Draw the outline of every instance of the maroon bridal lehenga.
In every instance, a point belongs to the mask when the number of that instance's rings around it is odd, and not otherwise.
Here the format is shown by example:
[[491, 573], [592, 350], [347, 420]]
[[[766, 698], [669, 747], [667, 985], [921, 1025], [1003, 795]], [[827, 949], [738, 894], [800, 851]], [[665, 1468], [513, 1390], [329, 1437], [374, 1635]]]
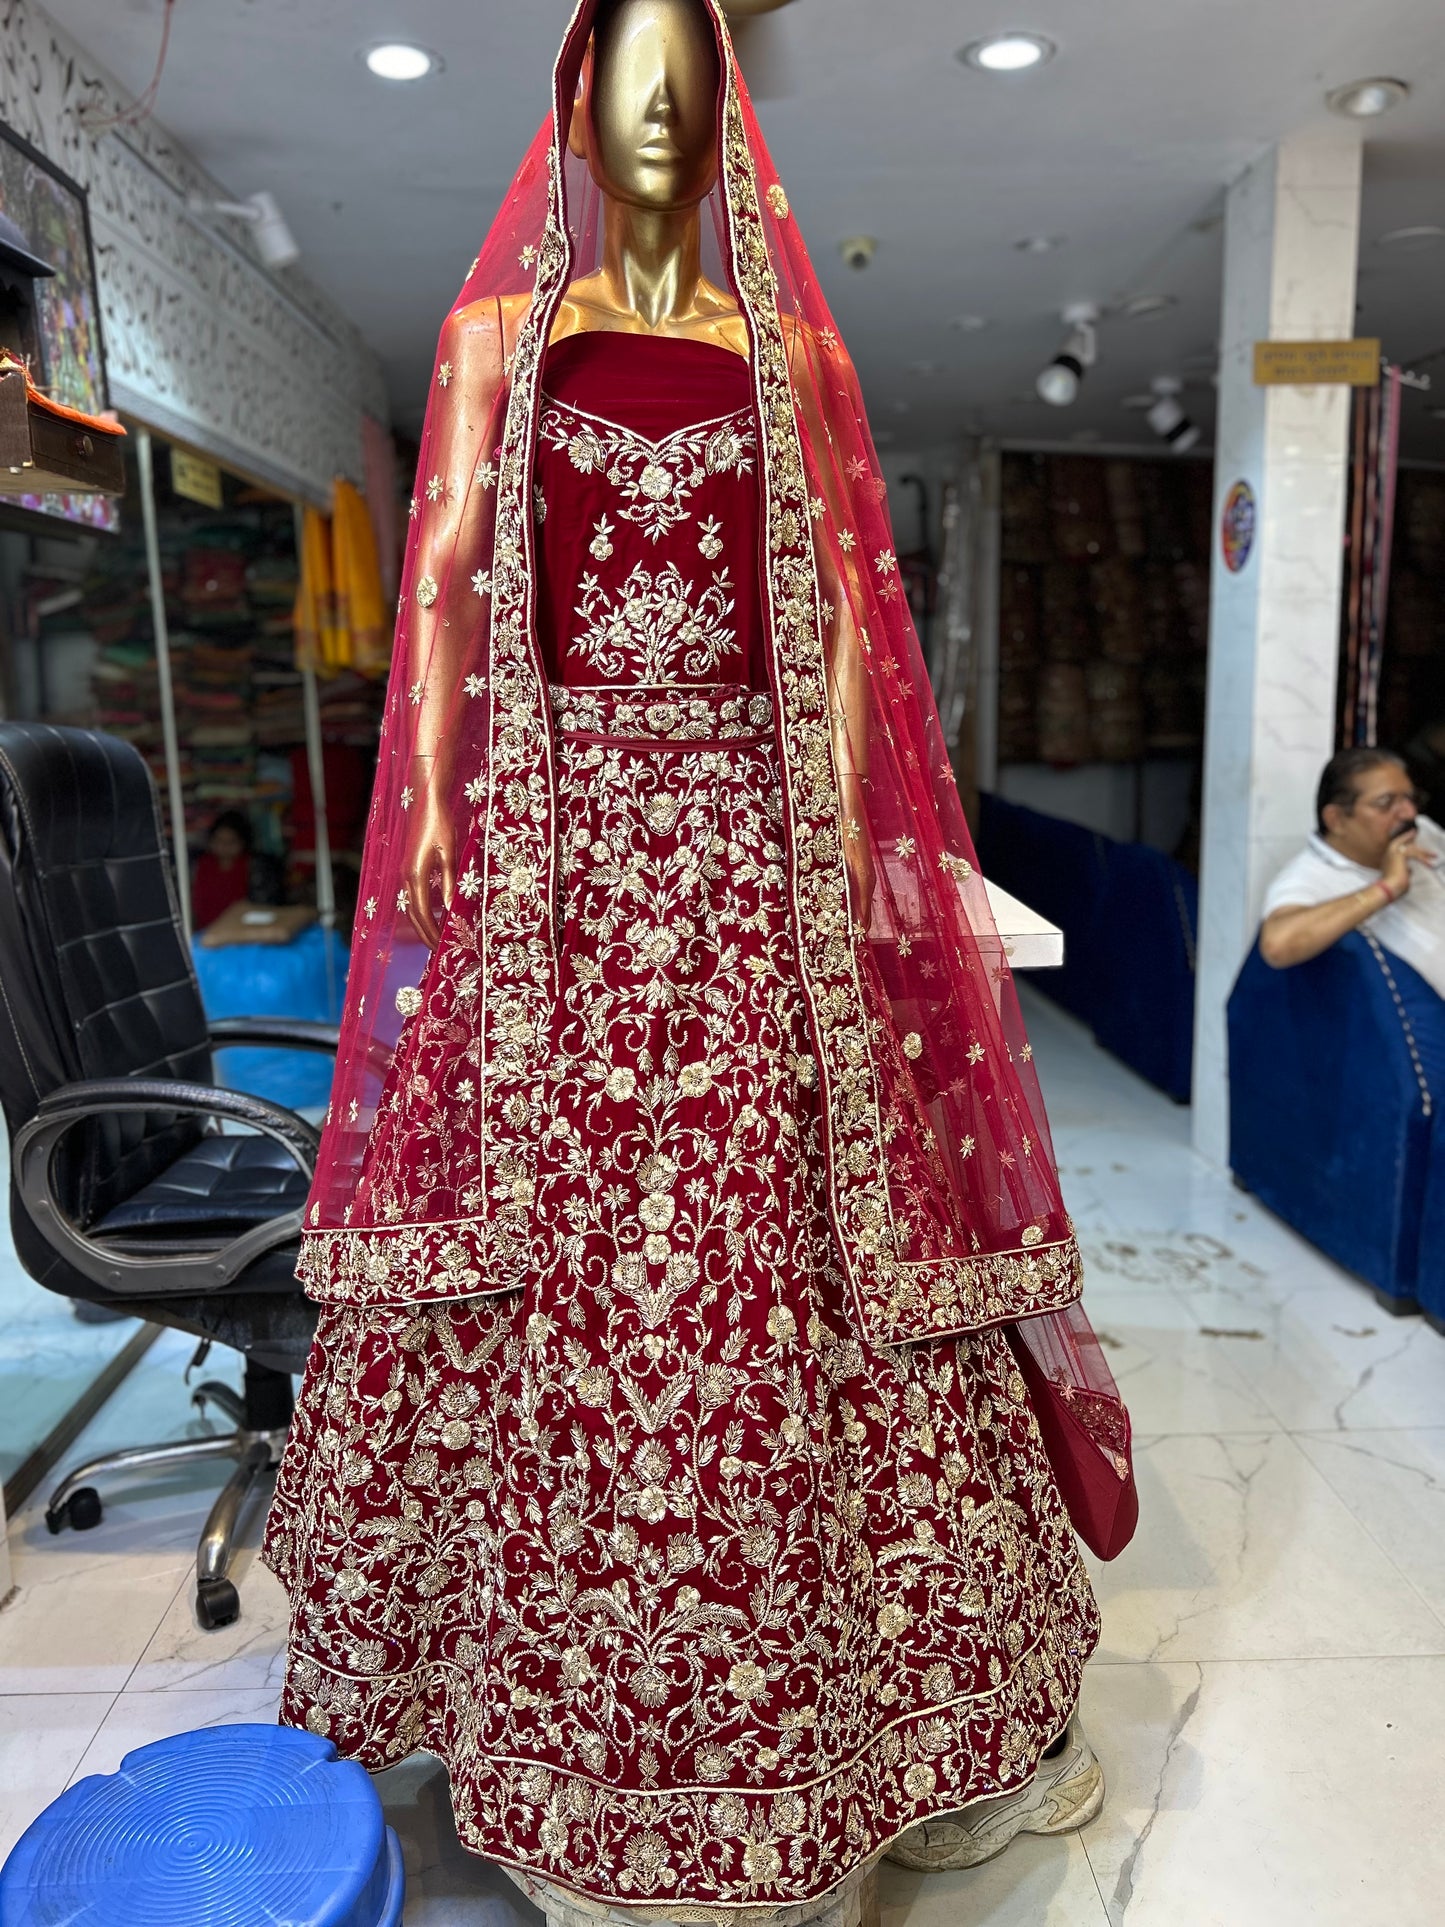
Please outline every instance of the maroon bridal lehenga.
[[[718, 251], [749, 326], [750, 358], [693, 340], [583, 333], [546, 347], [558, 298], [591, 243], [584, 183], [566, 184], [565, 115], [591, 10], [584, 0], [556, 76], [556, 108], [444, 334], [426, 439], [341, 1060], [303, 1265], [322, 1317], [268, 1527], [267, 1554], [294, 1612], [283, 1713], [374, 1768], [427, 1748], [447, 1763], [460, 1838], [478, 1853], [614, 1906], [758, 1908], [822, 1896], [911, 1824], [1023, 1781], [1070, 1716], [1098, 1629], [1094, 1603], [1009, 1334], [1037, 1321], [1057, 1377], [1071, 1358], [1082, 1410], [1110, 1408], [1097, 1448], [1107, 1462], [1126, 1422], [1077, 1309], [1078, 1267], [1010, 981], [978, 885], [892, 558], [857, 392], [796, 242], [725, 46]], [[434, 949], [414, 934], [402, 852], [427, 755], [444, 771], [458, 828], [457, 886]], [[849, 889], [849, 828], [872, 852], [873, 903]]]

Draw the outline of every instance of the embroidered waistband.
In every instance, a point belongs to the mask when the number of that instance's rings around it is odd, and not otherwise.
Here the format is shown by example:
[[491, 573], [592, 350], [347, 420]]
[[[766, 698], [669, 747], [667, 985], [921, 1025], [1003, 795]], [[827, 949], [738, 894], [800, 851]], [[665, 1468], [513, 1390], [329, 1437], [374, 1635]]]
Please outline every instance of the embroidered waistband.
[[557, 728], [565, 734], [634, 741], [681, 742], [758, 738], [770, 734], [774, 710], [771, 695], [739, 684], [724, 684], [708, 686], [644, 685], [625, 688], [551, 686], [551, 696]]

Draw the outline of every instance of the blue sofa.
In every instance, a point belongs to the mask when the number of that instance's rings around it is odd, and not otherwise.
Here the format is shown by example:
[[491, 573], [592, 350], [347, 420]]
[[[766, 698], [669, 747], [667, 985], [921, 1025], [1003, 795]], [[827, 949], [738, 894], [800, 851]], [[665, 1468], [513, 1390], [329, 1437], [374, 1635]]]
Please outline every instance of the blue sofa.
[[1239, 973], [1228, 1007], [1232, 1169], [1241, 1184], [1332, 1259], [1370, 1284], [1389, 1311], [1425, 1309], [1435, 1322], [1445, 1321], [1445, 1096], [1445, 1002], [1412, 968], [1357, 931], [1309, 963], [1272, 971], [1255, 948]]
[[1039, 972], [1029, 981], [1091, 1027], [1099, 1044], [1181, 1104], [1190, 1100], [1198, 892], [1196, 878], [1164, 853], [1140, 844], [1128, 844], [986, 793], [981, 798], [978, 850], [983, 873], [1060, 927], [1066, 940], [1064, 968]]

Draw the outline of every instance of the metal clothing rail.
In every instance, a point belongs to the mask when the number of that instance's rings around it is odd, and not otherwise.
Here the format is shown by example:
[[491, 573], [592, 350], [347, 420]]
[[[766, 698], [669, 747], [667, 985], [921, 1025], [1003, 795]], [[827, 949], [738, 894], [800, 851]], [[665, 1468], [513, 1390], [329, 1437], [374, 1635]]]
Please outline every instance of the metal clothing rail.
[[160, 552], [154, 485], [153, 443], [149, 430], [142, 428], [137, 433], [137, 456], [141, 486], [141, 503], [153, 623], [175, 879], [183, 926], [188, 943], [192, 936], [192, 924], [189, 859], [169, 635]]

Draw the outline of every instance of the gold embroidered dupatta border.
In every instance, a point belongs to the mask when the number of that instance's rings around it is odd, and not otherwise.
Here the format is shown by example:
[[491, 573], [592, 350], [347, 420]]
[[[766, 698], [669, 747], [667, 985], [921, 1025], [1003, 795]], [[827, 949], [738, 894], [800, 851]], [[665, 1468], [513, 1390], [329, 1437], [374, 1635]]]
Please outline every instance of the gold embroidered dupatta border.
[[[829, 720], [826, 632], [809, 509], [810, 491], [785, 338], [730, 39], [715, 0], [709, 0], [722, 54], [721, 180], [733, 279], [749, 334], [761, 449], [770, 666], [783, 777], [791, 907], [800, 973], [817, 1056], [830, 1216], [863, 1335], [876, 1345], [958, 1334], [1061, 1309], [1080, 1296], [1080, 1267], [1073, 1237], [999, 1253], [908, 1258], [890, 1199], [877, 1058], [856, 957], [865, 938], [851, 916], [846, 865], [838, 835], [839, 787]], [[539, 1259], [531, 1213], [545, 1113], [536, 1096], [545, 1083], [548, 1024], [556, 999], [554, 750], [547, 682], [535, 628], [535, 528], [529, 505], [546, 344], [572, 272], [562, 161], [571, 106], [562, 84], [592, 0], [579, 0], [554, 72], [547, 223], [538, 254], [533, 302], [517, 338], [497, 477], [487, 799], [479, 897], [482, 1187], [489, 1203], [466, 1221], [307, 1230], [300, 1269], [314, 1297], [363, 1303], [486, 1295], [521, 1288]]]

